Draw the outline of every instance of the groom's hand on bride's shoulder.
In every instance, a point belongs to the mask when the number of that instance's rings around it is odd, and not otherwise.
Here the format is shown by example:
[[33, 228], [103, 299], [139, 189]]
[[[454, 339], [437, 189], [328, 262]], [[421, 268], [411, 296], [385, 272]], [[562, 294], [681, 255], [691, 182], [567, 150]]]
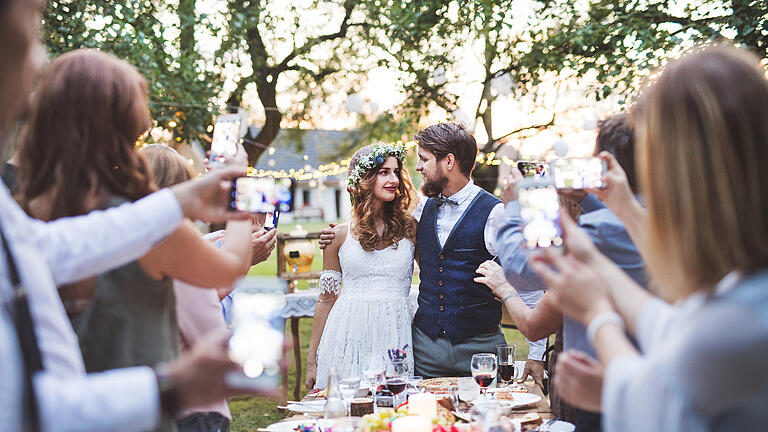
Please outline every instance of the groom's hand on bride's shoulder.
[[323, 229], [321, 233], [319, 241], [320, 249], [324, 249], [327, 245], [331, 244], [335, 236], [334, 231], [334, 227], [338, 224], [330, 223], [328, 228]]

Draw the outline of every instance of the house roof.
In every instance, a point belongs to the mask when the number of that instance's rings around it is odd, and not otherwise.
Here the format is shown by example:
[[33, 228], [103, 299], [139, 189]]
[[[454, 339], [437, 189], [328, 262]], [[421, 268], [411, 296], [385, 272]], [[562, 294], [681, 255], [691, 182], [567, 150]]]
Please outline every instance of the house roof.
[[[288, 171], [292, 169], [297, 170], [304, 168], [308, 165], [314, 169], [323, 164], [327, 163], [337, 155], [344, 145], [348, 145], [357, 132], [348, 130], [309, 130], [283, 129], [278, 134], [275, 140], [261, 156], [255, 166], [256, 169], [279, 171], [283, 170]], [[249, 136], [256, 136], [259, 128], [251, 127], [249, 131]]]

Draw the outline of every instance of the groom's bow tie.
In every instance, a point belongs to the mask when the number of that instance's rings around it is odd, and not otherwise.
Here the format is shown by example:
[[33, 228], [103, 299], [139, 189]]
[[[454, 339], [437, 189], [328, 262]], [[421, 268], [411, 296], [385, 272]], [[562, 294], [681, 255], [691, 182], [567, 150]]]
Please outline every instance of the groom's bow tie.
[[458, 203], [454, 200], [452, 200], [441, 195], [439, 195], [434, 198], [437, 202], [437, 206], [439, 207], [446, 204], [454, 206], [458, 206]]

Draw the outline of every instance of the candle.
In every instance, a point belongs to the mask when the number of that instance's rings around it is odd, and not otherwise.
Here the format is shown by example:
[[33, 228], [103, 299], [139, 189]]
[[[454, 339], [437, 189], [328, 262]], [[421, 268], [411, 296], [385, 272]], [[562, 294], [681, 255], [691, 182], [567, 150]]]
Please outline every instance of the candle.
[[421, 416], [410, 416], [398, 418], [391, 423], [391, 432], [432, 432], [432, 422], [429, 418]]
[[408, 412], [412, 415], [423, 416], [431, 419], [437, 416], [437, 403], [436, 396], [431, 393], [417, 393], [409, 396], [408, 403]]

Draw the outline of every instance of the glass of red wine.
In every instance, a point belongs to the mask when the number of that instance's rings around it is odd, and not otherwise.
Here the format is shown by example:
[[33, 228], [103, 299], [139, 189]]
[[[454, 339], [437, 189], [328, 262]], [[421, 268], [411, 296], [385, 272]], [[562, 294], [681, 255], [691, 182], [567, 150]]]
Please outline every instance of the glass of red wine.
[[474, 379], [481, 388], [481, 399], [487, 399], [487, 389], [496, 377], [497, 373], [497, 358], [495, 354], [489, 353], [479, 353], [473, 355], [471, 361], [471, 371]]
[[394, 360], [390, 362], [386, 372], [386, 381], [387, 389], [393, 394], [393, 408], [397, 409], [398, 403], [398, 395], [404, 391], [408, 383], [410, 372], [407, 362], [404, 360]]
[[498, 366], [500, 381], [505, 384], [509, 384], [510, 382], [514, 382], [515, 376], [515, 369], [516, 349], [516, 345], [497, 344]]

